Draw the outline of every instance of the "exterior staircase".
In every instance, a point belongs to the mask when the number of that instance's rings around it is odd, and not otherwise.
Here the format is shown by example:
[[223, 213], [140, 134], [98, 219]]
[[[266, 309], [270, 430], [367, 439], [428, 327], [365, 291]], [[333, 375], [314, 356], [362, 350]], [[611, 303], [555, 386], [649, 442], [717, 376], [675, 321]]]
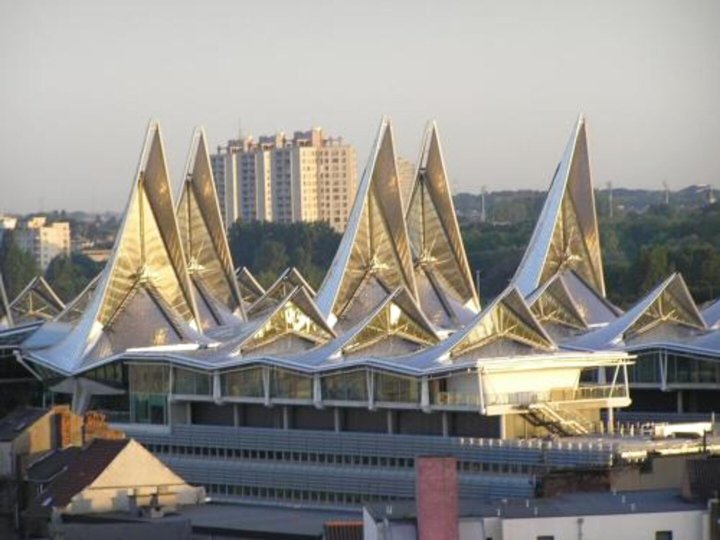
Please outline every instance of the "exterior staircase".
[[536, 427], [544, 427], [552, 434], [560, 436], [586, 435], [592, 432], [592, 424], [575, 411], [571, 409], [558, 409], [546, 403], [535, 403], [528, 406], [527, 411], [521, 415], [532, 425]]

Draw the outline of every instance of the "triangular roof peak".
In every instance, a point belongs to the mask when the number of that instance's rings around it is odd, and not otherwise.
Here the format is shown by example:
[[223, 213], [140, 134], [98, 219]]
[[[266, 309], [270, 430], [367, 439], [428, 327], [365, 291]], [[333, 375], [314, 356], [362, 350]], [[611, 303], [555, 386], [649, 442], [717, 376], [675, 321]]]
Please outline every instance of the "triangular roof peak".
[[[405, 341], [420, 347], [426, 347], [434, 345], [440, 341], [432, 325], [425, 316], [415, 301], [405, 288], [401, 287], [390, 294], [374, 309], [362, 323], [346, 332], [347, 338], [343, 340], [341, 349], [344, 355], [356, 354], [381, 342], [391, 337], [399, 337]], [[408, 354], [406, 349], [393, 354], [392, 347], [380, 346], [380, 350], [387, 349], [390, 357], [399, 354]], [[374, 356], [383, 356], [383, 354], [375, 352]]]
[[[517, 289], [511, 287], [507, 289], [469, 323], [465, 329], [452, 337], [454, 342], [450, 350], [451, 357], [458, 357], [486, 347], [502, 340], [514, 342], [528, 348], [528, 353], [541, 351], [546, 352], [555, 351], [557, 346], [538, 321]], [[501, 351], [494, 351], [493, 356], [504, 353]], [[507, 356], [515, 355], [517, 351], [510, 351]]]
[[238, 341], [234, 349], [236, 354], [244, 355], [261, 348], [265, 348], [278, 340], [289, 337], [302, 339], [308, 343], [308, 348], [323, 344], [337, 336], [326, 321], [307, 291], [302, 287], [296, 287], [274, 306], [270, 306], [254, 320], [250, 322], [246, 332]]
[[433, 320], [437, 318], [456, 324], [460, 318], [458, 310], [465, 310], [473, 314], [479, 312], [480, 306], [458, 224], [436, 122], [430, 121], [427, 126], [422, 144], [418, 167], [406, 213], [406, 219], [415, 267], [420, 302], [427, 315]]
[[196, 282], [196, 291], [200, 295], [212, 321], [204, 320], [204, 325], [223, 324], [227, 322], [215, 305], [219, 303], [225, 310], [242, 318], [242, 302], [235, 278], [232, 258], [223, 226], [204, 130], [197, 128], [193, 134], [183, 183], [176, 212], [181, 239], [191, 280]]
[[65, 309], [65, 305], [56, 294], [43, 276], [35, 276], [9, 305], [9, 312], [12, 320], [17, 324], [37, 320], [52, 320]]
[[364, 171], [346, 229], [332, 264], [317, 294], [318, 306], [325, 316], [333, 319], [341, 316], [354, 297], [361, 293], [369, 275], [376, 276], [391, 289], [403, 286], [417, 299], [417, 293], [407, 229], [404, 217], [391, 124], [386, 117], [381, 122], [369, 161]]
[[315, 291], [295, 267], [288, 267], [280, 276], [264, 293], [261, 297], [248, 308], [248, 316], [252, 316], [266, 309], [271, 305], [281, 302], [290, 292], [299, 287], [305, 290], [310, 297], [314, 297], [316, 293]]
[[236, 279], [243, 301], [247, 304], [252, 304], [265, 294], [265, 289], [260, 284], [247, 267], [242, 266], [236, 270]]
[[589, 160], [585, 117], [580, 115], [556, 170], [542, 210], [525, 254], [516, 272], [513, 282], [525, 297], [560, 270], [571, 268], [601, 295], [605, 297], [605, 288], [598, 226]]
[[[80, 366], [91, 352], [93, 361], [114, 354], [121, 349], [184, 341], [197, 336], [193, 329], [199, 329], [199, 319], [175, 213], [160, 128], [158, 122], [152, 121], [148, 128], [136, 175], [114, 247], [91, 302], [78, 323], [67, 337], [57, 345], [38, 354], [42, 360], [70, 373]], [[147, 321], [141, 329], [133, 319], [143, 318]], [[118, 326], [112, 333], [106, 331], [117, 322]]]
[[[668, 324], [680, 329], [688, 329], [690, 334], [706, 330], [707, 326], [693, 299], [681, 274], [674, 273], [657, 286], [625, 313], [605, 326], [581, 336], [570, 344], [574, 347], [596, 350], [610, 347], [627, 345], [632, 341], [650, 336], [655, 340], [664, 340], [662, 335], [649, 334], [654, 330], [667, 331], [662, 328]], [[668, 339], [675, 339], [679, 337], [673, 333]]]

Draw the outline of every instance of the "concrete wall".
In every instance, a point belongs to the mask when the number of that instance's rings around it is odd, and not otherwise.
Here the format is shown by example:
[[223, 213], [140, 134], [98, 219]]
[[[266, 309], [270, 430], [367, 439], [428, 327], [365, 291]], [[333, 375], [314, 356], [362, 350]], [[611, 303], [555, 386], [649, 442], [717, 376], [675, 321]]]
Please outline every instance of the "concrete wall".
[[581, 537], [587, 540], [610, 538], [614, 540], [654, 540], [657, 531], [672, 531], [674, 540], [686, 539], [709, 540], [707, 512], [698, 510], [675, 512], [593, 516], [584, 516], [581, 524], [576, 516], [545, 518], [509, 519], [502, 520], [502, 539], [493, 538], [493, 540], [532, 539], [542, 535], [554, 536], [554, 540], [576, 540]]

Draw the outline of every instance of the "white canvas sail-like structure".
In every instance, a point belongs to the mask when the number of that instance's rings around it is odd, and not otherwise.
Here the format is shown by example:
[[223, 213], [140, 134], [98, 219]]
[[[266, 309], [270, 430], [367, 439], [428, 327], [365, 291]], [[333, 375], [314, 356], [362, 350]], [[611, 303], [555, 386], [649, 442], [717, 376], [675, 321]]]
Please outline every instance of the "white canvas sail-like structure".
[[437, 126], [432, 121], [428, 126], [424, 138], [419, 166], [407, 208], [406, 219], [414, 261], [419, 301], [425, 313], [434, 324], [445, 327], [451, 327], [467, 320], [479, 311], [480, 307], [457, 220], [442, 152]]
[[560, 271], [572, 269], [601, 296], [605, 297], [605, 288], [598, 227], [590, 169], [585, 118], [580, 116], [556, 171], [537, 224], [526, 251], [513, 280], [514, 285], [526, 297]]
[[365, 289], [377, 287], [378, 283], [390, 291], [403, 286], [417, 299], [417, 292], [411, 254], [400, 191], [392, 130], [389, 120], [383, 118], [369, 162], [363, 174], [345, 232], [329, 271], [318, 292], [316, 301], [322, 313], [330, 319], [342, 317], [356, 299], [363, 296]]
[[197, 303], [203, 328], [239, 321], [242, 316], [242, 301], [235, 277], [235, 273], [226, 235], [223, 226], [204, 131], [198, 128], [193, 135], [184, 181], [176, 212], [180, 234], [191, 280], [195, 290]]
[[159, 125], [153, 121], [149, 126], [136, 177], [111, 257], [97, 286], [91, 302], [79, 321], [65, 339], [49, 349], [33, 352], [36, 358], [64, 371], [69, 371], [135, 347], [181, 343], [192, 339], [200, 325], [175, 214]]

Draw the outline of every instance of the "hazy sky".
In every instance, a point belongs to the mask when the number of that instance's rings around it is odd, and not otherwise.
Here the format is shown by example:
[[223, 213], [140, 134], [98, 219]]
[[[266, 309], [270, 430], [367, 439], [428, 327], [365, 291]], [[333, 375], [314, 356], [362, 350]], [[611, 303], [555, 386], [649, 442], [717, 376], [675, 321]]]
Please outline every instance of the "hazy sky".
[[695, 183], [720, 183], [720, 1], [466, 1], [202, 1], [0, 0], [0, 211], [23, 212], [54, 209], [121, 210], [127, 198], [148, 119], [155, 116], [162, 122], [172, 178], [178, 185], [194, 125], [205, 125], [212, 146], [236, 135], [240, 119], [244, 133], [290, 132], [316, 125], [355, 144], [363, 165], [382, 114], [392, 117], [400, 154], [415, 160], [423, 127], [429, 118], [438, 120], [454, 191], [546, 187], [578, 112], [587, 114], [595, 184], [658, 188], [666, 180], [672, 189]]

